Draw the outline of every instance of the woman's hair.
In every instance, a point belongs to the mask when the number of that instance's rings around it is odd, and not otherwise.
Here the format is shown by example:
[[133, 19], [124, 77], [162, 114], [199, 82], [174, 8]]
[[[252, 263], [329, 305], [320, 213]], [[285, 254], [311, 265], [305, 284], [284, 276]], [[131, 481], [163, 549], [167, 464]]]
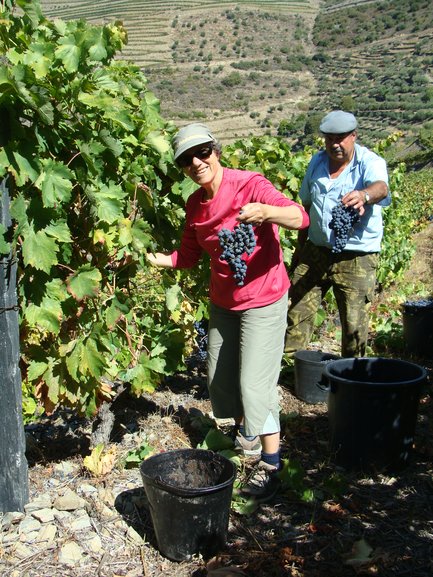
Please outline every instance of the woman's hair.
[[221, 143], [217, 140], [214, 140], [212, 143], [212, 147], [218, 158], [221, 156], [222, 152], [222, 147]]

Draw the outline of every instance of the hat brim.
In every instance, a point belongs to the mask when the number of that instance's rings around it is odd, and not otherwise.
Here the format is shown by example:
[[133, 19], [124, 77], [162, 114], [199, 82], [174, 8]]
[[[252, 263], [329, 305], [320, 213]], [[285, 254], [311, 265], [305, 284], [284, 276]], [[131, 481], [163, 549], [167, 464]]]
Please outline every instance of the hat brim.
[[209, 143], [214, 142], [207, 134], [202, 136], [194, 136], [190, 138], [183, 141], [177, 149], [174, 155], [174, 159], [177, 160], [184, 152], [201, 144]]

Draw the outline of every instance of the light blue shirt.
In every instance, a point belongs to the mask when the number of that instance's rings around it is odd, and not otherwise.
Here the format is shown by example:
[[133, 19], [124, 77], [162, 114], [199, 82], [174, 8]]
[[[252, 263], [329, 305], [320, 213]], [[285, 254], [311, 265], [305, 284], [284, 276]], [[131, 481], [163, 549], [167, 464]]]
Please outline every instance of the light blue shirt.
[[[321, 151], [314, 155], [309, 164], [300, 189], [300, 197], [304, 206], [310, 207], [310, 223], [308, 235], [312, 243], [318, 246], [333, 247], [334, 233], [329, 227], [332, 209], [341, 199], [345, 194], [353, 190], [361, 190], [376, 181], [380, 180], [388, 184], [388, 174], [385, 160], [365, 147], [355, 143], [355, 148], [352, 160], [335, 180], [330, 178], [328, 156], [326, 151]], [[381, 241], [383, 234], [382, 207], [387, 206], [391, 203], [391, 195], [389, 191], [387, 197], [378, 203], [365, 206], [365, 213], [355, 225], [344, 250], [357, 251], [368, 253], [380, 251]]]

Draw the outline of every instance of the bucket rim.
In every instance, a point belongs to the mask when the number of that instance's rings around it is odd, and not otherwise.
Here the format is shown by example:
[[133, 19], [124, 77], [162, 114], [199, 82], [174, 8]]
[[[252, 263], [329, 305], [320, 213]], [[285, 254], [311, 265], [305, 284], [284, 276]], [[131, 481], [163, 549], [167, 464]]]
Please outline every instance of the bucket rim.
[[[324, 368], [324, 374], [326, 378], [343, 383], [352, 383], [374, 385], [385, 387], [394, 387], [397, 385], [409, 385], [421, 383], [427, 379], [427, 370], [422, 366], [412, 362], [401, 359], [392, 359], [385, 357], [346, 357], [327, 363]], [[335, 375], [330, 372], [335, 365], [346, 363], [350, 361], [379, 361], [386, 364], [395, 363], [408, 365], [415, 369], [418, 369], [420, 373], [418, 377], [398, 382], [377, 381], [369, 380], [355, 381], [352, 377], [352, 379]]]
[[401, 306], [404, 312], [410, 312], [417, 311], [415, 312], [433, 311], [433, 297], [427, 297], [425, 298], [420, 298], [417, 300], [408, 300], [404, 302]]
[[[295, 352], [294, 355], [294, 359], [305, 363], [309, 363], [316, 364], [314, 363], [324, 364], [329, 362], [333, 360], [337, 360], [341, 359], [341, 356], [335, 353], [330, 352], [326, 351], [320, 351], [303, 349]], [[309, 356], [328, 357], [330, 358], [319, 359], [307, 358]]]
[[[140, 463], [140, 471], [144, 485], [145, 484], [153, 485], [154, 487], [163, 489], [172, 494], [188, 497], [214, 493], [233, 485], [236, 474], [236, 466], [231, 460], [217, 452], [209, 450], [188, 448], [189, 449], [177, 449], [168, 451], [164, 451], [149, 457]], [[148, 466], [157, 460], [163, 457], [168, 457], [174, 453], [178, 455], [185, 454], [183, 455], [192, 454], [206, 456], [213, 459], [216, 457], [220, 462], [231, 469], [229, 478], [219, 484], [207, 487], [194, 487], [196, 488], [182, 487], [169, 483], [160, 477], [147, 474], [144, 470], [144, 465]]]

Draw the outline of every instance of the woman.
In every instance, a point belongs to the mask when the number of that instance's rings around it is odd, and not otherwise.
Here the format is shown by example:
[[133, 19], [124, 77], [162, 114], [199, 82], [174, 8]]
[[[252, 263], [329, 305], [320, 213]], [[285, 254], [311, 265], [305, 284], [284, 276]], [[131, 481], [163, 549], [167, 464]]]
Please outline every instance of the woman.
[[[190, 268], [198, 263], [204, 250], [210, 255], [211, 276], [210, 281], [210, 313], [208, 339], [208, 384], [213, 413], [216, 418], [233, 418], [237, 426], [236, 446], [246, 454], [262, 454], [243, 491], [262, 500], [272, 497], [279, 485], [276, 473], [281, 467], [279, 410], [277, 386], [283, 350], [287, 311], [289, 282], [280, 245], [278, 226], [290, 229], [306, 228], [309, 223], [308, 215], [300, 205], [287, 198], [259, 173], [225, 168], [220, 163], [221, 147], [206, 125], [194, 123], [181, 128], [173, 140], [175, 162], [199, 187], [189, 198], [186, 205], [186, 222], [179, 249], [168, 255], [160, 253], [148, 255], [149, 262], [155, 265], [176, 268]], [[253, 227], [255, 247], [241, 256], [246, 265], [246, 278], [235, 278], [229, 263], [224, 257], [218, 234], [223, 228], [229, 237], [242, 222]]]

